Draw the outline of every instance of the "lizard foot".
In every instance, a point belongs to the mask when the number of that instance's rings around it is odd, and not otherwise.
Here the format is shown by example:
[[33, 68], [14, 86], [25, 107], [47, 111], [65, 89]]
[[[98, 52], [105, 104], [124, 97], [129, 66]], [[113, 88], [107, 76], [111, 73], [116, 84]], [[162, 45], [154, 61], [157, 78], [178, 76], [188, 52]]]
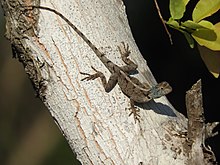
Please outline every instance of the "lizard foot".
[[125, 42], [121, 42], [122, 44], [122, 46], [118, 46], [119, 51], [122, 56], [123, 57], [127, 58], [131, 52], [130, 53], [129, 46], [130, 45], [123, 43]]
[[133, 113], [134, 117], [134, 120], [136, 124], [136, 121], [140, 122], [140, 113], [139, 115], [140, 109], [133, 107], [127, 108], [132, 111], [130, 113], [129, 115], [130, 117]]
[[95, 67], [91, 67], [96, 73], [94, 74], [90, 74], [82, 72], [79, 73], [84, 75], [88, 76], [82, 79], [81, 80], [81, 81], [88, 80], [86, 81], [97, 79], [95, 78], [101, 77], [101, 75], [102, 73], [94, 68]]
[[123, 44], [120, 46], [118, 46], [118, 49], [121, 55], [121, 57], [124, 63], [128, 65], [126, 65], [121, 67], [121, 68], [123, 71], [129, 73], [127, 72], [135, 71], [137, 68], [138, 67], [137, 64], [136, 64], [131, 60], [128, 58], [131, 52], [129, 49], [129, 45], [124, 43], [125, 42], [120, 42]]

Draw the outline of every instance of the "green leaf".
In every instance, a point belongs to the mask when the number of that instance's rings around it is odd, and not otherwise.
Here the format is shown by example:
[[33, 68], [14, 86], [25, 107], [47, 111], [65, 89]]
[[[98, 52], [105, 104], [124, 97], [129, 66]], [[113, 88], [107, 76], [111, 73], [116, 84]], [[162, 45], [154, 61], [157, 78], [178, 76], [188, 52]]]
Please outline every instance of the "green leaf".
[[168, 18], [170, 19], [165, 23], [167, 24], [171, 27], [176, 29], [180, 29], [178, 28], [180, 27], [178, 22], [171, 17], [172, 18]]
[[170, 0], [170, 4], [169, 5], [171, 17], [174, 19], [180, 19], [182, 18], [186, 8], [186, 6], [189, 1], [190, 0]]
[[199, 45], [204, 46], [212, 50], [216, 51], [220, 51], [220, 22], [214, 25], [211, 24], [211, 22], [205, 21], [201, 21], [201, 24], [206, 27], [210, 29], [207, 30], [203, 29], [196, 31], [192, 33], [192, 37], [197, 41]]
[[200, 25], [209, 29], [213, 29], [213, 24], [211, 22], [204, 20], [201, 21], [197, 24], [201, 24]]
[[191, 48], [194, 48], [194, 40], [190, 34], [184, 31], [182, 31], [182, 32], [187, 40], [187, 41]]
[[207, 48], [203, 46], [198, 45], [198, 47], [201, 57], [209, 71], [215, 78], [218, 78], [219, 77], [220, 69], [220, 51], [214, 51]]
[[187, 31], [191, 31], [194, 32], [195, 30], [202, 29], [209, 29], [201, 24], [194, 22], [190, 20], [188, 20], [186, 21], [181, 23], [181, 26], [185, 27]]
[[192, 17], [193, 21], [198, 22], [203, 19], [213, 14], [219, 10], [220, 8], [220, 0], [199, 0], [199, 1], [195, 7], [193, 12]]

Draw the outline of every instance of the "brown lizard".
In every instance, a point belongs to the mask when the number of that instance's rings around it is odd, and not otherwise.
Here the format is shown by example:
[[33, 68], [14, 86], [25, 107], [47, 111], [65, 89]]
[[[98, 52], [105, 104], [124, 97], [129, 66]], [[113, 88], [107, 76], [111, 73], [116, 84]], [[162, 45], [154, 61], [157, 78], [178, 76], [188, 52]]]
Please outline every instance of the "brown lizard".
[[166, 82], [162, 82], [152, 87], [150, 87], [142, 83], [136, 78], [129, 75], [129, 72], [137, 70], [137, 65], [128, 58], [130, 53], [129, 46], [124, 44], [122, 41], [122, 47], [118, 47], [119, 51], [121, 55], [122, 59], [126, 65], [121, 67], [118, 66], [112, 62], [101, 52], [98, 49], [84, 34], [61, 13], [53, 9], [47, 7], [39, 6], [24, 6], [29, 8], [29, 10], [36, 8], [45, 10], [50, 11], [60, 16], [63, 20], [67, 22], [70, 27], [72, 27], [75, 32], [84, 40], [97, 56], [105, 66], [112, 74], [107, 82], [103, 73], [99, 71], [92, 67], [92, 68], [96, 73], [91, 75], [91, 74], [80, 72], [82, 74], [88, 76], [81, 80], [93, 80], [100, 77], [103, 85], [106, 92], [110, 92], [114, 88], [117, 83], [122, 91], [126, 96], [130, 98], [131, 112], [129, 115], [134, 114], [134, 119], [139, 121], [139, 109], [135, 108], [134, 104], [135, 102], [140, 103], [144, 103], [156, 98], [163, 96], [171, 92], [172, 90], [171, 86]]

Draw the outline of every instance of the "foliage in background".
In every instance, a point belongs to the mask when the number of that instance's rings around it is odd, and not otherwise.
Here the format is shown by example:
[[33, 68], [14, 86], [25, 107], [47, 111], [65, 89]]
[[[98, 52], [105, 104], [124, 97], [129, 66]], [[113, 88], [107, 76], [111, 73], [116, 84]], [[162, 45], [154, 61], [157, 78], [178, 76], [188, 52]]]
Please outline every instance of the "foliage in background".
[[190, 0], [170, 0], [170, 7], [169, 5], [171, 17], [169, 19], [166, 23], [171, 27], [183, 33], [189, 44], [192, 49], [195, 43], [193, 42], [195, 41], [197, 42], [199, 51], [202, 58], [210, 72], [214, 75], [214, 77], [218, 78], [220, 71], [220, 22], [214, 24], [211, 22], [204, 19], [212, 15], [217, 12], [220, 8], [220, 0], [199, 0], [194, 9], [192, 13], [192, 20], [182, 21], [180, 20], [183, 18], [186, 8], [186, 6]]

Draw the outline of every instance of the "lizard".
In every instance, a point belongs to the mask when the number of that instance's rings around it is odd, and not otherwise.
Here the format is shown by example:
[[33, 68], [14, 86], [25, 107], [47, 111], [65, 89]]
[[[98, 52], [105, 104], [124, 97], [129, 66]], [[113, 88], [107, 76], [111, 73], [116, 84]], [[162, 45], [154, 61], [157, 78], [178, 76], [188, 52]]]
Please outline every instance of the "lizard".
[[80, 72], [82, 75], [86, 75], [86, 77], [82, 79], [82, 81], [87, 80], [87, 81], [91, 80], [95, 80], [96, 78], [100, 78], [103, 86], [106, 92], [109, 92], [118, 84], [121, 90], [130, 100], [130, 108], [131, 112], [130, 112], [129, 116], [133, 114], [135, 122], [139, 120], [140, 115], [139, 114], [139, 109], [135, 107], [135, 103], [144, 103], [148, 102], [153, 99], [161, 97], [171, 92], [173, 88], [165, 81], [159, 83], [151, 87], [145, 83], [141, 83], [138, 79], [128, 74], [132, 71], [136, 71], [138, 65], [136, 64], [128, 58], [131, 52], [128, 45], [122, 42], [122, 46], [118, 46], [119, 51], [121, 55], [122, 60], [126, 65], [121, 67], [115, 64], [105, 56], [105, 54], [100, 51], [81, 31], [62, 14], [54, 9], [48, 7], [40, 6], [24, 6], [30, 8], [32, 10], [35, 8], [49, 11], [59, 16], [76, 32], [91, 49], [105, 66], [109, 71], [112, 74], [107, 82], [105, 75], [101, 72], [97, 70], [93, 66], [92, 69], [97, 73], [91, 74]]

